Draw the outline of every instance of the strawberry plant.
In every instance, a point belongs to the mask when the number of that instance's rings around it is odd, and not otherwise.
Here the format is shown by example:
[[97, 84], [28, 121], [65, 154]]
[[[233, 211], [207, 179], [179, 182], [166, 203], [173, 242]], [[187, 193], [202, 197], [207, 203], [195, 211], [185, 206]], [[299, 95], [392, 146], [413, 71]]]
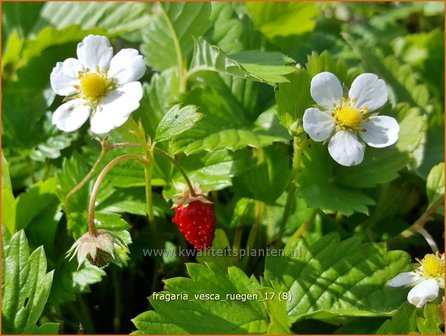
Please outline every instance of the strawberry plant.
[[2, 13], [2, 332], [6, 334], [378, 334], [444, 334], [444, 5], [438, 2], [393, 3], [235, 2], [3, 2]]

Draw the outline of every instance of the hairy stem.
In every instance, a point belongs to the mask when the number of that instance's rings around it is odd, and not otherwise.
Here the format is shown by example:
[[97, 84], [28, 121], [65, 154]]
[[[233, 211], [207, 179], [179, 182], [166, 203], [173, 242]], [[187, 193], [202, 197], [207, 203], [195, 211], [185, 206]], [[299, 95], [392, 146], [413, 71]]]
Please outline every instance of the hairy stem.
[[192, 184], [186, 173], [183, 168], [179, 165], [177, 161], [166, 152], [158, 147], [154, 147], [154, 151], [156, 152], [171, 162], [178, 170], [186, 182], [188, 186], [190, 192], [192, 196], [196, 196], [196, 194]]
[[116, 165], [121, 162], [127, 160], [135, 160], [141, 162], [145, 167], [151, 164], [149, 161], [139, 155], [133, 154], [127, 154], [116, 157], [112, 160], [106, 165], [98, 176], [96, 180], [92, 189], [90, 198], [89, 202], [88, 213], [88, 223], [89, 231], [90, 235], [96, 235], [96, 230], [94, 220], [95, 205], [96, 201], [99, 191], [101, 185], [109, 171]]

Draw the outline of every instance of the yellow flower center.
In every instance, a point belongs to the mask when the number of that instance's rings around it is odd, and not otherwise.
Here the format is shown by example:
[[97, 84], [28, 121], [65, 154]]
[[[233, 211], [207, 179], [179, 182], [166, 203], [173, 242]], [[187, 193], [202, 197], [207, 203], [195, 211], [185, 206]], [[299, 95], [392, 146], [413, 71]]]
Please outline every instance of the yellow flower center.
[[107, 92], [109, 86], [109, 82], [107, 81], [106, 77], [100, 75], [96, 73], [90, 73], [82, 76], [80, 83], [80, 89], [82, 94], [85, 98], [94, 99], [104, 96]]
[[434, 254], [427, 254], [420, 262], [423, 267], [423, 275], [426, 277], [435, 277], [433, 278], [441, 277], [444, 273], [444, 263], [438, 255]]
[[342, 99], [341, 105], [334, 104], [332, 112], [332, 116], [335, 118], [336, 124], [339, 127], [350, 131], [354, 131], [359, 130], [364, 131], [366, 130], [359, 125], [364, 121], [368, 121], [368, 108], [364, 106], [360, 108], [356, 108], [357, 99], [343, 98]]
[[356, 108], [351, 106], [337, 106], [334, 112], [334, 116], [336, 120], [336, 122], [339, 126], [354, 129], [358, 128], [362, 120], [362, 115], [360, 111]]

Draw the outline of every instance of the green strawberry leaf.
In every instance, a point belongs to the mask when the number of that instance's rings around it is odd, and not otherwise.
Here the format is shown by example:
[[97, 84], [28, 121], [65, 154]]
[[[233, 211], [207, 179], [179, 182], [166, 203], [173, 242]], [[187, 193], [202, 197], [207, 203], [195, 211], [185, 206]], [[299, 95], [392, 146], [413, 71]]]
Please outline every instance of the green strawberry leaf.
[[333, 160], [329, 155], [326, 146], [318, 143], [312, 143], [310, 147], [306, 151], [306, 155], [302, 158], [301, 172], [298, 176], [296, 182], [299, 187], [298, 192], [308, 206], [312, 208], [317, 208], [334, 211], [338, 211], [349, 216], [355, 212], [368, 213], [368, 206], [373, 205], [375, 201], [359, 189], [353, 188], [348, 188], [337, 183], [336, 169], [341, 169]]
[[165, 70], [174, 66], [179, 66], [178, 62], [183, 62], [183, 59], [187, 58], [192, 50], [193, 44], [193, 37], [197, 38], [205, 34], [207, 30], [211, 27], [211, 22], [209, 18], [211, 11], [211, 3], [205, 2], [198, 3], [176, 2], [165, 2], [157, 4], [155, 16], [151, 21], [149, 27], [143, 31], [144, 42], [141, 47], [141, 51], [146, 57], [147, 64], [159, 71]]
[[389, 99], [393, 105], [400, 102], [406, 102], [413, 106], [418, 106], [424, 113], [430, 109], [429, 105], [430, 97], [428, 89], [425, 84], [420, 84], [410, 65], [406, 64], [402, 64], [392, 55], [384, 57], [380, 51], [367, 48], [361, 41], [353, 40], [349, 35], [345, 34], [344, 37], [352, 47], [354, 51], [367, 67], [369, 71], [373, 72], [386, 81], [386, 83], [390, 89]]
[[226, 2], [212, 2], [212, 9], [210, 18], [213, 23], [211, 30], [206, 35], [206, 40], [212, 41], [226, 53], [234, 53], [242, 51], [243, 47], [241, 37], [244, 29], [243, 24], [237, 17], [238, 14], [235, 9], [232, 3]]
[[43, 247], [39, 247], [30, 254], [30, 252], [27, 239], [23, 230], [14, 234], [6, 244], [3, 236], [2, 263], [2, 332], [9, 334], [20, 334], [35, 327], [42, 313], [50, 293], [53, 277], [53, 271], [47, 273], [47, 264], [45, 254]]
[[384, 322], [381, 327], [377, 330], [376, 334], [407, 334], [417, 332], [416, 319], [417, 312], [415, 307], [407, 302], [404, 302], [392, 317], [392, 318]]
[[327, 318], [331, 316], [387, 316], [399, 306], [404, 297], [406, 290], [386, 286], [386, 282], [400, 272], [406, 270], [410, 264], [410, 257], [404, 251], [386, 251], [382, 244], [368, 243], [361, 243], [360, 238], [354, 237], [341, 241], [337, 234], [328, 234], [310, 246], [305, 240], [291, 240], [287, 243], [284, 257], [267, 257], [265, 271], [265, 280], [277, 283], [276, 289], [288, 292], [291, 299], [287, 302], [287, 310], [288, 316], [292, 322], [309, 318]]
[[259, 30], [269, 39], [271, 39], [277, 36], [299, 35], [313, 30], [316, 23], [315, 17], [319, 12], [318, 7], [312, 3], [290, 2], [283, 3], [267, 2], [248, 2], [247, 6], [255, 26]]
[[[250, 278], [239, 269], [235, 267], [229, 267], [227, 273], [214, 265], [186, 264], [190, 278], [179, 277], [165, 280], [166, 291], [155, 293], [149, 298], [154, 310], [145, 312], [133, 319], [134, 323], [138, 330], [133, 334], [164, 333], [194, 333], [207, 334], [258, 333], [274, 332], [289, 333], [289, 326], [285, 314], [285, 302], [277, 299], [265, 300], [265, 292], [271, 293], [273, 289], [264, 287], [254, 277]], [[172, 299], [176, 294], [178, 299], [167, 302], [168, 294]]]
[[176, 153], [182, 152], [188, 155], [204, 151], [216, 151], [220, 149], [229, 149], [235, 151], [249, 146], [255, 148], [267, 146], [275, 142], [288, 142], [289, 137], [283, 132], [283, 128], [278, 127], [273, 117], [271, 118], [259, 116], [257, 121], [253, 122], [243, 115], [246, 113], [240, 104], [218, 74], [208, 72], [202, 76], [207, 85], [214, 84], [211, 86], [205, 86], [197, 85], [194, 90], [189, 93], [187, 99], [187, 103], [199, 106], [200, 110], [205, 116], [201, 122], [194, 128], [174, 138], [172, 144], [172, 151]]
[[192, 105], [180, 107], [180, 105], [174, 105], [164, 116], [159, 123], [154, 141], [158, 141], [158, 142], [172, 139], [173, 137], [178, 135], [194, 127], [198, 121], [202, 119], [203, 115], [197, 112], [197, 107]]
[[252, 151], [252, 157], [249, 158], [251, 162], [245, 171], [234, 178], [234, 184], [237, 185], [237, 192], [243, 197], [259, 200], [268, 204], [273, 204], [283, 192], [292, 179], [290, 170], [288, 168], [291, 164], [288, 154], [289, 150], [288, 146], [277, 144], [265, 148], [261, 148]]
[[416, 322], [419, 332], [424, 335], [427, 334], [444, 334], [441, 328], [444, 324], [444, 321], [442, 320], [443, 316], [441, 313], [440, 306], [436, 303], [429, 303], [424, 307], [423, 312], [423, 317], [417, 317]]
[[198, 39], [195, 43], [194, 51], [190, 69], [187, 76], [193, 78], [203, 71], [214, 71], [234, 76], [257, 81], [265, 82], [272, 85], [275, 83], [288, 82], [285, 76], [295, 71], [295, 61], [292, 59], [280, 53], [276, 52], [245, 51], [228, 57], [219, 47], [213, 46], [203, 39]]
[[118, 35], [141, 29], [150, 23], [150, 17], [145, 4], [135, 2], [123, 3], [115, 2], [101, 3], [93, 2], [87, 3], [71, 2], [50, 2], [44, 4], [40, 14], [40, 19], [36, 26], [35, 30], [43, 26], [50, 24], [60, 30], [69, 26], [76, 25], [80, 26], [84, 31], [92, 28], [105, 30], [110, 35]]
[[287, 128], [288, 128], [295, 122], [301, 120], [304, 112], [306, 108], [310, 107], [313, 103], [310, 93], [310, 81], [311, 79], [307, 71], [299, 68], [296, 72], [288, 76], [287, 75], [288, 83], [280, 83], [275, 92], [275, 96], [277, 104], [277, 111], [281, 124]]
[[[140, 104], [140, 108], [135, 113], [140, 116], [142, 123], [147, 134], [153, 137], [160, 122], [160, 121], [173, 104], [178, 101], [179, 89], [178, 75], [176, 69], [173, 68], [162, 72], [154, 74], [149, 84], [144, 83], [144, 94]], [[137, 116], [135, 120], [139, 119]]]
[[433, 205], [437, 200], [440, 196], [444, 195], [444, 180], [445, 182], [444, 173], [444, 161], [443, 163], [438, 164], [432, 168], [427, 178], [426, 186], [429, 205], [429, 207]]
[[3, 225], [9, 230], [9, 233], [14, 233], [16, 230], [16, 200], [13, 193], [9, 171], [9, 166], [7, 160], [2, 152], [2, 190], [1, 194], [2, 206], [2, 212], [1, 217]]
[[52, 305], [57, 306], [67, 302], [76, 301], [76, 294], [87, 293], [91, 291], [89, 286], [102, 281], [102, 277], [106, 275], [106, 272], [102, 269], [90, 264], [89, 262], [85, 262], [80, 269], [77, 269], [78, 266], [76, 260], [71, 262], [63, 257], [62, 258], [57, 266], [54, 276], [53, 283], [48, 301]]

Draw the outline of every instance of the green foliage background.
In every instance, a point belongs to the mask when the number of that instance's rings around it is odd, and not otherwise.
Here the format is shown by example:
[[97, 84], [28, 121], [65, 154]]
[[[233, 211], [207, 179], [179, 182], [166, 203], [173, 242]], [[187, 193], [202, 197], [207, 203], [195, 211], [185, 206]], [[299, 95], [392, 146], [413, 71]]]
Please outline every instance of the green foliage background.
[[[440, 2], [389, 3], [250, 3], [212, 2], [179, 3], [55, 2], [2, 2], [2, 332], [7, 333], [158, 333], [442, 333], [443, 323], [437, 313], [437, 301], [419, 310], [405, 302], [407, 289], [386, 287], [386, 281], [409, 268], [412, 260], [430, 251], [422, 236], [402, 234], [444, 194], [444, 5]], [[284, 248], [285, 254], [277, 257], [145, 256], [142, 250], [163, 247], [170, 251], [187, 245], [171, 220], [173, 213], [169, 199], [182, 176], [166, 161], [157, 156], [153, 170], [154, 210], [161, 241], [152, 238], [146, 222], [145, 173], [138, 163], [126, 162], [112, 169], [100, 191], [96, 215], [100, 228], [111, 230], [129, 245], [129, 254], [120, 250], [120, 262], [101, 269], [87, 263], [81, 268], [65, 259], [65, 252], [87, 229], [87, 204], [94, 178], [73, 196], [66, 207], [66, 195], [87, 174], [100, 152], [100, 146], [92, 139], [87, 126], [74, 133], [61, 133], [51, 123], [51, 114], [63, 101], [50, 90], [49, 76], [56, 62], [75, 56], [76, 44], [90, 33], [108, 36], [116, 51], [125, 47], [137, 48], [144, 56], [148, 69], [143, 79], [144, 97], [133, 116], [162, 149], [175, 156], [192, 181], [214, 197], [218, 226], [213, 247], [262, 249], [268, 247]], [[380, 111], [397, 119], [401, 128], [397, 145], [384, 149], [367, 148], [364, 163], [355, 167], [340, 167], [329, 157], [326, 146], [306, 140], [299, 122], [305, 109], [314, 104], [309, 92], [310, 79], [323, 70], [336, 74], [346, 89], [358, 74], [371, 71], [387, 82], [390, 100]], [[152, 295], [155, 291], [167, 294], [257, 294], [257, 301], [178, 300], [167, 302]], [[425, 227], [443, 252], [444, 208], [440, 206]], [[134, 141], [129, 122], [109, 134], [110, 142]], [[293, 141], [304, 149], [301, 163], [292, 165]], [[117, 155], [139, 150], [126, 148], [108, 152], [100, 168]]]

